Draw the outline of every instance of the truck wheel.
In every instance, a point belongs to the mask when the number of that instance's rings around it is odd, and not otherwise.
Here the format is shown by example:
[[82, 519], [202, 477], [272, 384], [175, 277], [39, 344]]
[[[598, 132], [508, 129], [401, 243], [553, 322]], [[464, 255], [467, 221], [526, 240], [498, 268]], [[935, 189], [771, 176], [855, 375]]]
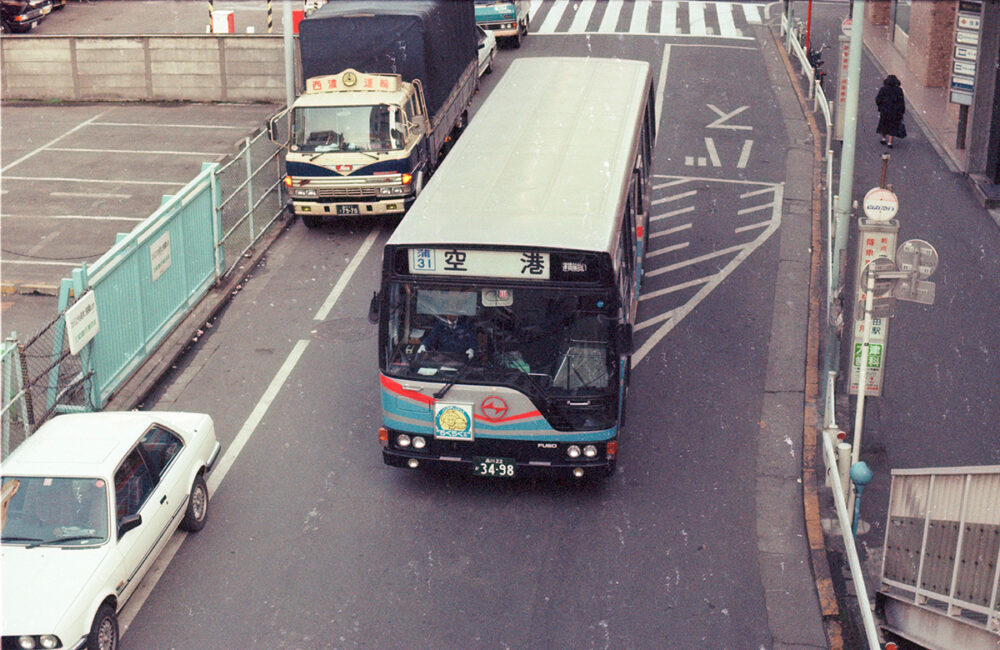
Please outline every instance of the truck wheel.
[[321, 220], [313, 215], [308, 215], [302, 214], [302, 221], [305, 226], [310, 229], [315, 228], [321, 225]]
[[515, 37], [513, 37], [513, 46], [515, 49], [520, 48], [521, 44], [522, 37], [522, 33], [520, 23], [518, 26], [517, 33]]

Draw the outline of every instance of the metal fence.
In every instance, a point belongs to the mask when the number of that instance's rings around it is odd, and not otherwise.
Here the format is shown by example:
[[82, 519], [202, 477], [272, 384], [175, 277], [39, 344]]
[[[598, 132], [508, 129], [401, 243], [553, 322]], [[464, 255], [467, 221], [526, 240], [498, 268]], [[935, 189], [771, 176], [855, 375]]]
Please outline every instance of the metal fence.
[[[947, 647], [1000, 647], [1000, 480], [1000, 466], [893, 470], [880, 590], [887, 613], [887, 628], [904, 628], [909, 638], [916, 628], [936, 648], [946, 639], [963, 643]], [[912, 625], [929, 616], [935, 624]]]
[[[50, 416], [60, 412], [100, 410], [115, 391], [137, 370], [216, 281], [228, 274], [285, 212], [281, 186], [283, 159], [280, 151], [262, 130], [244, 140], [237, 155], [221, 165], [205, 164], [201, 173], [89, 267], [85, 264], [62, 282], [58, 312], [52, 321], [25, 342], [14, 336], [3, 342], [0, 393], [2, 397], [3, 458]], [[96, 336], [76, 356], [69, 353], [64, 314], [74, 301], [88, 291], [94, 291], [100, 323]]]

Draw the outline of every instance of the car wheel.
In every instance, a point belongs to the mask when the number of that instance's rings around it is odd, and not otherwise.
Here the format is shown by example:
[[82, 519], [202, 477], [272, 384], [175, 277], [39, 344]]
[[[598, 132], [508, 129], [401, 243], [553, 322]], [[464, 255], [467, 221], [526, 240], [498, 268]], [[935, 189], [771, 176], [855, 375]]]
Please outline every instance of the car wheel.
[[87, 650], [116, 650], [119, 646], [119, 631], [117, 618], [114, 608], [107, 603], [100, 607], [94, 620], [89, 634], [87, 638]]
[[203, 476], [199, 475], [194, 481], [191, 490], [188, 505], [183, 519], [180, 525], [182, 529], [191, 532], [195, 532], [201, 530], [207, 521], [209, 504], [209, 497], [206, 483]]
[[491, 53], [489, 58], [488, 63], [485, 69], [484, 74], [489, 74], [491, 73], [493, 69], [493, 65], [494, 53]]

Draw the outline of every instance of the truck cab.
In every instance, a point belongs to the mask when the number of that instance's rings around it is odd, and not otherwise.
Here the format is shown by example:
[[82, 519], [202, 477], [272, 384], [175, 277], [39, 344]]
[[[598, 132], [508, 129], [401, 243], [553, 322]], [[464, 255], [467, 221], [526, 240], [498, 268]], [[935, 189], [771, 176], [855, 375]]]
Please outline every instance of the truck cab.
[[399, 74], [366, 74], [350, 69], [337, 74], [307, 79], [305, 91], [288, 110], [271, 119], [272, 140], [276, 140], [277, 120], [288, 119], [285, 183], [294, 213], [310, 228], [339, 217], [403, 214], [416, 197], [431, 168], [427, 140], [430, 125], [420, 80], [405, 83]]
[[506, 39], [516, 48], [520, 47], [522, 38], [527, 35], [530, 21], [528, 0], [475, 0], [475, 22], [484, 29], [492, 32], [497, 39]]

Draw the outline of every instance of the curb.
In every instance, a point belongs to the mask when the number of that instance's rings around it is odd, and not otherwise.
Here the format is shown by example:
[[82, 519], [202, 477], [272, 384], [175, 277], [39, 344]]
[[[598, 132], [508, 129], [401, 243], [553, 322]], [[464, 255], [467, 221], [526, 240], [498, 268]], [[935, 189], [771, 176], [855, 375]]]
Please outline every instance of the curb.
[[814, 160], [813, 175], [813, 192], [811, 206], [811, 245], [806, 354], [802, 462], [803, 508], [806, 525], [806, 535], [810, 553], [810, 560], [825, 631], [831, 650], [841, 650], [845, 647], [839, 607], [830, 571], [820, 513], [817, 473], [818, 447], [817, 425], [820, 421], [817, 406], [819, 394], [818, 370], [819, 338], [821, 315], [821, 292], [823, 261], [822, 230], [822, 204], [818, 189], [822, 186], [820, 136], [818, 126], [800, 87], [779, 33], [770, 22], [768, 25], [812, 135]]
[[26, 295], [38, 295], [59, 296], [59, 286], [50, 284], [12, 283], [5, 282], [0, 285], [0, 295], [9, 295], [13, 294]]
[[103, 410], [116, 411], [138, 409], [168, 373], [172, 371], [194, 342], [199, 339], [207, 324], [218, 316], [245, 284], [275, 241], [293, 226], [298, 219], [285, 216], [285, 222], [275, 221], [269, 226], [269, 230], [230, 272], [216, 283], [184, 318], [180, 321], [155, 350], [108, 399]]

